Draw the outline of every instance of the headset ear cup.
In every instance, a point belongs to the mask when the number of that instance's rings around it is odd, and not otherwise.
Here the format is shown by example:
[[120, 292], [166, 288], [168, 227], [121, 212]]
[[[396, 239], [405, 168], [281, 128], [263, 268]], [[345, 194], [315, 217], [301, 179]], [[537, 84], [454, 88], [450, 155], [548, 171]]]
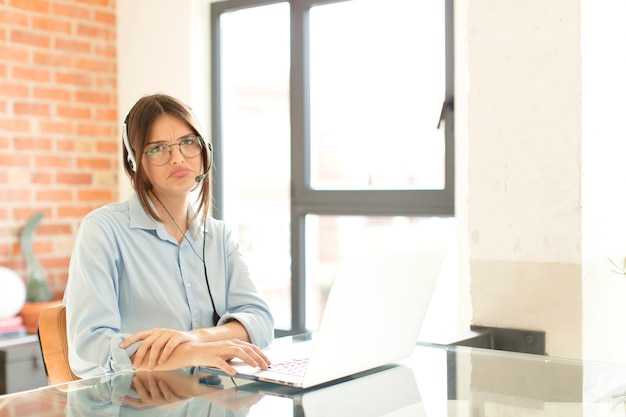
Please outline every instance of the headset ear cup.
[[124, 145], [127, 152], [127, 161], [129, 165], [133, 172], [136, 172], [137, 166], [133, 151], [127, 134], [127, 126], [125, 122], [123, 125], [123, 133], [122, 131], [123, 141]]

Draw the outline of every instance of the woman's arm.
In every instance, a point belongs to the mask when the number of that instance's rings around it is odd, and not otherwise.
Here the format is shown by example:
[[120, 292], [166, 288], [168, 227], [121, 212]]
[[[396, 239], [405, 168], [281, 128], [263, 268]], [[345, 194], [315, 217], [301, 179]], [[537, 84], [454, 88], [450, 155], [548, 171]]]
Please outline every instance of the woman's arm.
[[117, 280], [116, 257], [117, 251], [109, 230], [92, 216], [87, 216], [81, 223], [76, 235], [76, 239], [70, 262], [68, 281], [64, 296], [67, 314], [67, 329], [70, 365], [75, 374], [81, 377], [96, 375], [123, 369], [132, 369], [131, 362], [126, 353], [118, 347], [119, 343], [120, 318], [115, 290]]
[[148, 369], [154, 369], [157, 364], [163, 364], [167, 361], [174, 350], [181, 344], [191, 342], [196, 342], [207, 343], [228, 340], [239, 340], [249, 343], [250, 341], [246, 330], [238, 321], [231, 321], [217, 327], [187, 331], [186, 332], [160, 328], [137, 332], [127, 338], [120, 344], [120, 348], [125, 349], [133, 345], [134, 343], [141, 342], [133, 356], [133, 366], [136, 368], [147, 359], [145, 364]]
[[217, 368], [231, 375], [237, 374], [235, 370], [227, 361], [237, 358], [254, 367], [258, 367], [262, 369], [267, 369], [270, 364], [269, 358], [256, 346], [252, 344], [238, 340], [227, 340], [229, 341], [209, 342], [193, 342], [183, 343], [177, 346], [172, 352], [168, 359], [162, 363], [158, 363], [153, 366], [149, 366], [149, 355], [145, 356], [141, 361], [136, 364], [135, 369], [140, 370], [156, 371], [177, 369], [189, 366], [203, 366]]

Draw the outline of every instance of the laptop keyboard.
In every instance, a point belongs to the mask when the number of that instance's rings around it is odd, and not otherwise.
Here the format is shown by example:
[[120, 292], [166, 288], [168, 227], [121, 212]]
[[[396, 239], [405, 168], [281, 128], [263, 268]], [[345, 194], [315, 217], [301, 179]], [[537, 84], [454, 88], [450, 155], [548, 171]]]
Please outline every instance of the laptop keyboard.
[[304, 376], [305, 371], [308, 363], [308, 358], [296, 359], [295, 358], [279, 363], [271, 364], [269, 370], [280, 373], [285, 374], [296, 376]]

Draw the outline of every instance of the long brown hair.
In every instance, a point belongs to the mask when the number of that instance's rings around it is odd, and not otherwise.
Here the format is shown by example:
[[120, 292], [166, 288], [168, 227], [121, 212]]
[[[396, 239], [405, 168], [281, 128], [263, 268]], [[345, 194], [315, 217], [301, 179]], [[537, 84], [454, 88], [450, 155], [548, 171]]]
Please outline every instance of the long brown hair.
[[[124, 126], [127, 137], [135, 159], [135, 170], [128, 160], [128, 149], [124, 145], [123, 154], [123, 164], [127, 174], [144, 210], [157, 221], [162, 221], [150, 204], [149, 195], [152, 189], [152, 185], [142, 167], [142, 153], [148, 139], [148, 135], [153, 124], [158, 117], [164, 114], [169, 114], [188, 124], [195, 134], [202, 138], [204, 152], [201, 153], [204, 169], [212, 168], [211, 152], [207, 140], [202, 134], [199, 124], [188, 105], [175, 98], [164, 94], [155, 94], [140, 98], [131, 109], [126, 118]], [[211, 194], [210, 175], [201, 182], [201, 187], [196, 202], [199, 203], [194, 218], [200, 213], [204, 225], [210, 209]]]

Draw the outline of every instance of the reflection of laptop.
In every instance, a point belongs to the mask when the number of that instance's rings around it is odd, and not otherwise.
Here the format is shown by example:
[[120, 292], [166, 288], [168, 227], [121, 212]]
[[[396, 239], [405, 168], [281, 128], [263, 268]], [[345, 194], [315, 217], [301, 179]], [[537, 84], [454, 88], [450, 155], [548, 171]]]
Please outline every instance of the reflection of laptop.
[[[318, 330], [311, 341], [270, 349], [266, 351], [272, 362], [272, 367], [266, 371], [248, 366], [239, 361], [232, 361], [240, 376], [303, 388], [310, 387], [403, 359], [411, 354], [415, 346], [442, 265], [446, 250], [438, 247], [397, 254], [373, 255], [366, 258], [346, 258], [341, 262], [328, 298], [325, 310]], [[294, 357], [298, 359], [306, 359], [303, 374], [299, 376], [279, 372], [280, 365]]]
[[320, 415], [353, 416], [365, 417], [370, 416], [408, 416], [415, 417], [426, 416], [417, 384], [413, 373], [410, 368], [400, 365], [388, 365], [357, 374], [341, 383], [305, 390], [261, 382], [257, 382], [239, 387], [238, 390], [267, 395], [292, 398], [294, 406], [294, 416], [316, 416]]

